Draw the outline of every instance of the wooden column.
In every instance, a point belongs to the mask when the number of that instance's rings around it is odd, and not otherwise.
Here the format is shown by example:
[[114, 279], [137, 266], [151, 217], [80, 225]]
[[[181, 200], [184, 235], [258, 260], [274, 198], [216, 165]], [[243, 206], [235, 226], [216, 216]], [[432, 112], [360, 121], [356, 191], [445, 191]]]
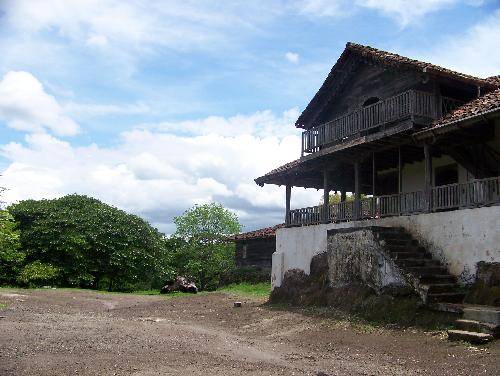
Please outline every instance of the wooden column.
[[341, 191], [341, 196], [340, 200], [341, 202], [345, 202], [346, 200], [346, 190], [343, 188]]
[[434, 81], [433, 90], [433, 91], [435, 95], [436, 117], [436, 118], [440, 118], [444, 115], [443, 112], [443, 108], [441, 91], [439, 85], [436, 81]]
[[425, 186], [424, 190], [425, 198], [425, 208], [429, 213], [432, 209], [432, 157], [430, 147], [428, 144], [424, 144], [424, 156], [425, 158], [424, 162], [425, 170]]
[[323, 176], [323, 207], [323, 222], [328, 223], [330, 218], [329, 215], [329, 197], [330, 189], [328, 171], [324, 169]]
[[374, 198], [376, 194], [376, 176], [377, 178], [376, 168], [375, 153], [373, 153], [372, 156], [372, 194]]
[[286, 201], [285, 220], [285, 225], [288, 226], [290, 225], [290, 210], [291, 192], [291, 186], [292, 185], [288, 184], [286, 186]]
[[402, 158], [402, 154], [401, 147], [398, 147], [398, 193], [401, 193], [402, 191], [402, 169], [403, 165]]
[[354, 211], [353, 215], [354, 219], [359, 219], [361, 213], [360, 212], [360, 200], [361, 196], [360, 187], [360, 162], [356, 161], [354, 164]]

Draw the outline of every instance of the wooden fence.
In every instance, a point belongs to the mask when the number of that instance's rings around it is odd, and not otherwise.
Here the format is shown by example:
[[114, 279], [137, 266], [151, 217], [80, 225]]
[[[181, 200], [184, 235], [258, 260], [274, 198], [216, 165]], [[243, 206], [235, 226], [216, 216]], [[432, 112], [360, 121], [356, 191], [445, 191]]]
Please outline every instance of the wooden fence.
[[[364, 198], [358, 201], [341, 202], [329, 205], [327, 216], [322, 205], [299, 209], [291, 210], [289, 214], [289, 226], [316, 224], [324, 222], [335, 222], [381, 218], [385, 217], [421, 213], [428, 211], [426, 203], [426, 196], [424, 191], [412, 192]], [[491, 178], [474, 180], [464, 183], [459, 183], [435, 187], [431, 189], [429, 198], [430, 206], [430, 211], [441, 211], [500, 204], [500, 177]]]

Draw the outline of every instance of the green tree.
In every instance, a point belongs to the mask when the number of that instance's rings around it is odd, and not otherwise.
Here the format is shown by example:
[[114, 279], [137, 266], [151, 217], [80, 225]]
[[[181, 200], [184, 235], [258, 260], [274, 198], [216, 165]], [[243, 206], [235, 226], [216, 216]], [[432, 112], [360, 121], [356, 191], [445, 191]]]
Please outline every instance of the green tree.
[[16, 228], [16, 224], [13, 218], [7, 210], [0, 210], [0, 284], [6, 284], [15, 283], [16, 278], [22, 267], [24, 259], [24, 253], [20, 251], [20, 242], [19, 240], [20, 236], [19, 232]]
[[234, 267], [234, 259], [235, 247], [233, 243], [226, 241], [228, 237], [241, 231], [241, 226], [236, 215], [217, 203], [212, 203], [201, 205], [196, 205], [179, 217], [175, 217], [176, 231], [171, 241], [176, 243], [174, 254], [174, 263], [177, 267], [178, 273], [186, 274], [195, 279], [198, 286], [201, 290], [216, 288], [219, 284], [221, 276]]
[[[164, 236], [142, 219], [89, 197], [74, 194], [52, 200], [29, 200], [23, 201], [8, 208], [18, 223], [21, 231], [20, 242], [28, 264], [38, 261], [44, 265], [50, 265], [58, 270], [57, 279], [54, 275], [57, 284], [83, 287], [106, 288], [110, 290], [129, 290], [135, 288], [145, 288], [158, 287], [171, 272], [165, 255], [166, 247]], [[42, 268], [37, 264], [38, 269]]]

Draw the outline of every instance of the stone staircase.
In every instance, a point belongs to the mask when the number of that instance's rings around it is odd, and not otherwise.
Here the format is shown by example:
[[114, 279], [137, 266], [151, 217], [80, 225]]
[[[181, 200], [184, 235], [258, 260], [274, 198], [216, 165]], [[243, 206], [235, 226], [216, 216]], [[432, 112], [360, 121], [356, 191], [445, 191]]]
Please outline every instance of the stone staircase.
[[453, 341], [464, 341], [476, 344], [483, 344], [491, 341], [495, 338], [500, 338], [500, 308], [487, 306], [467, 306], [463, 308], [463, 316], [455, 321], [455, 327], [458, 329], [448, 330], [448, 338]]
[[438, 260], [433, 259], [431, 254], [414, 239], [411, 234], [402, 228], [382, 227], [372, 229], [375, 237], [406, 276], [421, 297], [424, 303], [450, 312], [459, 312], [463, 313], [461, 318], [455, 321], [456, 329], [448, 330], [448, 338], [453, 341], [464, 341], [476, 344], [483, 344], [500, 337], [500, 308], [488, 306], [470, 306], [462, 304], [466, 295], [460, 289], [455, 277], [448, 273], [447, 268]]
[[399, 268], [405, 273], [408, 280], [413, 286], [415, 290], [421, 297], [425, 304], [444, 303], [462, 303], [465, 296], [456, 282], [456, 278], [447, 272], [447, 268], [438, 260], [433, 259], [431, 254], [414, 239], [411, 234], [406, 231], [402, 228], [392, 227], [379, 227], [373, 229], [374, 235]]

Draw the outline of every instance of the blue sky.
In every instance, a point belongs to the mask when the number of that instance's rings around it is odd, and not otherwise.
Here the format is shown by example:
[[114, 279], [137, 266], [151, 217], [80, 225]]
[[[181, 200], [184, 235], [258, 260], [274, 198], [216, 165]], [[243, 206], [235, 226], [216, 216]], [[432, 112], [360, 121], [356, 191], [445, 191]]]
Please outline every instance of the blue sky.
[[[321, 84], [348, 41], [369, 45], [483, 77], [500, 74], [500, 5], [498, 1], [422, 0], [418, 2], [401, 0], [179, 1], [50, 0], [44, 1], [0, 0], [0, 154], [1, 184], [9, 188], [3, 199], [10, 202], [28, 198], [56, 197], [73, 192], [91, 195], [124, 209], [141, 215], [166, 232], [173, 231], [171, 218], [195, 203], [218, 201], [235, 211], [248, 230], [282, 221], [284, 201], [282, 187], [256, 187], [252, 179], [283, 163], [296, 158], [300, 152], [299, 133], [292, 125]], [[293, 205], [298, 207], [317, 203], [321, 193], [297, 188], [293, 194]]]

